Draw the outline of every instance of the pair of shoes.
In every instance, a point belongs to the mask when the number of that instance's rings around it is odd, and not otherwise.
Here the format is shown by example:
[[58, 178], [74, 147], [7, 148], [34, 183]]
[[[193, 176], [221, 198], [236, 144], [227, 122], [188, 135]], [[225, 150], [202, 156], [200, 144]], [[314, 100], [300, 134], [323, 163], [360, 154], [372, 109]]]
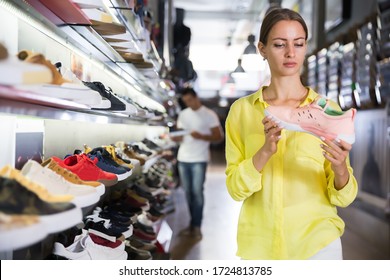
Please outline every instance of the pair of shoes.
[[76, 174], [81, 179], [87, 181], [96, 181], [102, 183], [107, 187], [114, 185], [118, 182], [118, 178], [116, 174], [104, 171], [96, 165], [97, 160], [91, 160], [87, 155], [83, 154], [78, 154], [76, 155], [72, 155], [67, 157], [63, 160], [57, 157], [52, 156], [52, 159], [58, 163], [62, 167]]
[[110, 146], [103, 146], [103, 147], [111, 156], [114, 161], [119, 165], [130, 169], [130, 170], [134, 168], [130, 161], [122, 159], [120, 156], [120, 155], [117, 154], [116, 149], [113, 145], [108, 145]]
[[52, 80], [52, 73], [47, 67], [19, 60], [18, 58], [13, 56], [9, 56], [7, 49], [0, 42], [0, 84], [10, 86], [29, 84], [29, 85], [33, 84], [50, 83]]
[[118, 181], [122, 181], [126, 179], [131, 176], [132, 172], [132, 170], [131, 169], [127, 167], [121, 166], [113, 160], [111, 156], [104, 148], [100, 147], [98, 147], [90, 151], [87, 155], [90, 159], [96, 162], [97, 167], [107, 172], [112, 173], [117, 175]]
[[329, 140], [334, 140], [339, 139], [351, 144], [355, 143], [354, 120], [356, 113], [356, 109], [352, 108], [344, 112], [331, 108], [328, 100], [324, 98], [318, 98], [308, 105], [296, 108], [285, 106], [270, 106], [265, 109], [265, 114], [272, 117], [276, 121], [280, 122], [283, 127], [289, 130], [309, 133], [319, 137], [323, 137]]
[[89, 232], [106, 239], [113, 242], [117, 239], [123, 235], [125, 239], [129, 237], [133, 234], [133, 225], [126, 226], [115, 224], [109, 220], [101, 218], [95, 215], [90, 215], [86, 220], [85, 227]]
[[89, 82], [83, 81], [83, 84], [94, 91], [98, 92], [101, 96], [103, 98], [105, 98], [109, 100], [111, 105], [109, 108], [105, 108], [91, 107], [94, 109], [105, 110], [118, 111], [122, 111], [126, 110], [126, 105], [115, 96], [111, 90], [112, 89], [106, 89], [106, 88], [103, 83], [97, 81], [91, 82]]
[[98, 202], [100, 198], [100, 194], [97, 193], [96, 189], [90, 186], [86, 185], [81, 185], [72, 183], [68, 181], [63, 177], [52, 170], [48, 168], [43, 167], [37, 162], [33, 160], [28, 160], [24, 165], [20, 173], [34, 182], [42, 186], [48, 190], [51, 194], [58, 195], [69, 195], [73, 196], [72, 203], [79, 207], [86, 207], [94, 204]]
[[34, 92], [35, 94], [67, 100], [68, 100], [92, 107], [106, 108], [111, 105], [103, 100], [99, 93], [89, 88], [81, 83], [74, 83], [69, 80], [64, 78], [58, 70], [56, 66], [46, 59], [44, 55], [25, 50], [23, 50], [18, 53], [18, 58], [22, 61], [46, 67], [51, 73], [52, 78], [50, 81], [42, 83], [38, 85], [20, 85], [15, 88], [23, 90]]
[[35, 64], [46, 66], [50, 71], [52, 75], [52, 77], [51, 84], [56, 85], [61, 85], [65, 83], [71, 83], [70, 81], [63, 78], [61, 74], [57, 69], [55, 65], [53, 65], [50, 61], [46, 59], [44, 55], [39, 53], [35, 53], [31, 51], [26, 50], [22, 50], [17, 55], [20, 60], [23, 61]]
[[97, 215], [101, 218], [111, 220], [112, 223], [124, 226], [130, 226], [133, 222], [131, 217], [124, 215], [119, 212], [112, 211], [109, 209], [108, 208], [102, 209], [100, 207], [96, 207], [94, 211], [93, 210], [93, 215]]
[[[117, 198], [116, 201], [120, 200], [129, 205], [136, 208], [141, 208], [141, 209], [146, 211], [150, 209], [149, 199], [140, 196], [134, 191], [130, 189], [125, 189], [120, 192], [120, 197]], [[113, 201], [115, 201], [115, 198], [113, 198]]]
[[82, 180], [75, 174], [60, 166], [56, 161], [51, 158], [45, 160], [41, 165], [46, 168], [48, 168], [52, 170], [63, 177], [66, 180], [71, 183], [79, 185], [86, 185], [95, 188], [97, 193], [101, 196], [105, 193], [105, 188], [104, 184], [101, 183], [96, 181], [88, 181]]
[[27, 215], [38, 216], [44, 226], [40, 228], [47, 234], [62, 231], [78, 224], [82, 222], [82, 213], [80, 208], [76, 207], [73, 203], [65, 202], [49, 202], [42, 200], [34, 190], [38, 192], [45, 192], [39, 189], [26, 179], [24, 180], [9, 178], [0, 175], [0, 212], [10, 215]]
[[74, 195], [64, 194], [54, 194], [50, 193], [47, 189], [24, 176], [20, 171], [16, 169], [11, 167], [10, 165], [5, 165], [0, 171], [0, 176], [17, 181], [17, 182], [36, 194], [39, 198], [47, 202], [70, 202], [74, 199]]
[[58, 242], [54, 242], [53, 254], [67, 259], [74, 260], [127, 260], [127, 254], [124, 243], [119, 241], [119, 244], [116, 240], [114, 243], [116, 247], [110, 246], [101, 245], [94, 242], [94, 240], [100, 240], [96, 238], [92, 239], [90, 234], [85, 230], [83, 230], [81, 235], [76, 236], [74, 242], [70, 246], [66, 247], [62, 244]]

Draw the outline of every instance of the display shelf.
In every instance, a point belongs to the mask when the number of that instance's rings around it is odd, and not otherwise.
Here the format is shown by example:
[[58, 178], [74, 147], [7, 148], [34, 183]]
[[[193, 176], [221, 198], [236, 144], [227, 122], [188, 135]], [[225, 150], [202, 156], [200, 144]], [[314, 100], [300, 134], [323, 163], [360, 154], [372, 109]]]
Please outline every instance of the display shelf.
[[75, 102], [54, 98], [45, 97], [30, 93], [17, 94], [11, 90], [5, 91], [4, 87], [0, 87], [0, 113], [13, 115], [17, 115], [35, 117], [47, 119], [68, 120], [96, 123], [108, 123], [131, 124], [141, 124], [145, 123], [145, 119], [135, 117], [109, 111], [99, 110], [91, 110], [86, 106]]
[[[48, 36], [61, 43], [72, 50], [76, 50], [84, 54], [91, 59], [102, 65], [102, 68], [113, 73], [120, 79], [131, 87], [135, 87], [137, 91], [154, 101], [161, 103], [162, 100], [158, 94], [154, 93], [158, 91], [155, 86], [144, 73], [144, 71], [139, 71], [132, 63], [127, 63], [113, 47], [107, 42], [90, 26], [64, 25], [60, 26], [56, 26], [50, 21], [26, 3], [24, 1], [18, 0], [12, 2], [8, 1], [0, 1], [0, 7], [4, 7], [19, 17], [19, 16], [25, 20], [30, 24]], [[122, 92], [117, 94], [123, 96]]]

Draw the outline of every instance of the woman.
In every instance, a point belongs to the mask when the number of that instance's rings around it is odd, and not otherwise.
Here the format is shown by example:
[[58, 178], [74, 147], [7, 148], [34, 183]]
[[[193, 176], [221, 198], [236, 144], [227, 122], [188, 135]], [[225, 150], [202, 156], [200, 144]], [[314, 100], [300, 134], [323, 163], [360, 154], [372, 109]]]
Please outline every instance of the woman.
[[[344, 223], [337, 213], [336, 207], [346, 207], [355, 199], [357, 192], [357, 185], [348, 157], [352, 145], [342, 140], [332, 141], [323, 138], [319, 139], [311, 134], [286, 130], [271, 118], [265, 116], [265, 109], [269, 106], [287, 106], [293, 108], [308, 105], [320, 95], [301, 83], [300, 72], [306, 55], [308, 31], [306, 25], [299, 13], [286, 9], [274, 9], [267, 14], [261, 26], [259, 48], [260, 53], [268, 62], [271, 73], [270, 84], [259, 89], [256, 93], [239, 99], [232, 106], [226, 121], [226, 130], [227, 188], [233, 199], [243, 202], [238, 224], [238, 248], [237, 255], [244, 259], [342, 259], [342, 251], [340, 238], [344, 230]], [[332, 106], [339, 108], [333, 101]]]

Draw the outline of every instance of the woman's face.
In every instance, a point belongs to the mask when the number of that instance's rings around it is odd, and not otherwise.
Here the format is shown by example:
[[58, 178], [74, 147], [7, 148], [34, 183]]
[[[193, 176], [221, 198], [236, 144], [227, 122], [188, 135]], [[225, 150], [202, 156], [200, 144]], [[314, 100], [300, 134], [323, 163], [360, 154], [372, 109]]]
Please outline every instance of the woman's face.
[[302, 26], [298, 21], [288, 20], [282, 20], [273, 26], [268, 36], [267, 45], [263, 45], [260, 41], [259, 48], [261, 55], [266, 58], [269, 64], [272, 76], [285, 76], [300, 75], [300, 69], [304, 61], [307, 47], [305, 38], [306, 36], [305, 32]]

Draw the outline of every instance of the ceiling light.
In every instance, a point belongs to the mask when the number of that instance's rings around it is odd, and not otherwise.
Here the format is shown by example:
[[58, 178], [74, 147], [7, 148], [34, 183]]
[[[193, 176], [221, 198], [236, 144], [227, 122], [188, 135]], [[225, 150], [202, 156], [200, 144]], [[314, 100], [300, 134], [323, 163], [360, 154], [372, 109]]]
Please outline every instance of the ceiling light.
[[233, 71], [232, 75], [243, 74], [247, 73], [246, 72], [242, 66], [242, 59], [238, 59], [238, 65], [234, 71]]
[[232, 75], [232, 73], [229, 73], [228, 76], [228, 80], [227, 78], [226, 84], [231, 84], [229, 85], [234, 84], [235, 84], [235, 81]]
[[252, 34], [248, 36], [248, 40], [249, 44], [244, 50], [244, 55], [247, 54], [257, 54], [257, 48], [254, 43], [255, 41], [255, 36]]

